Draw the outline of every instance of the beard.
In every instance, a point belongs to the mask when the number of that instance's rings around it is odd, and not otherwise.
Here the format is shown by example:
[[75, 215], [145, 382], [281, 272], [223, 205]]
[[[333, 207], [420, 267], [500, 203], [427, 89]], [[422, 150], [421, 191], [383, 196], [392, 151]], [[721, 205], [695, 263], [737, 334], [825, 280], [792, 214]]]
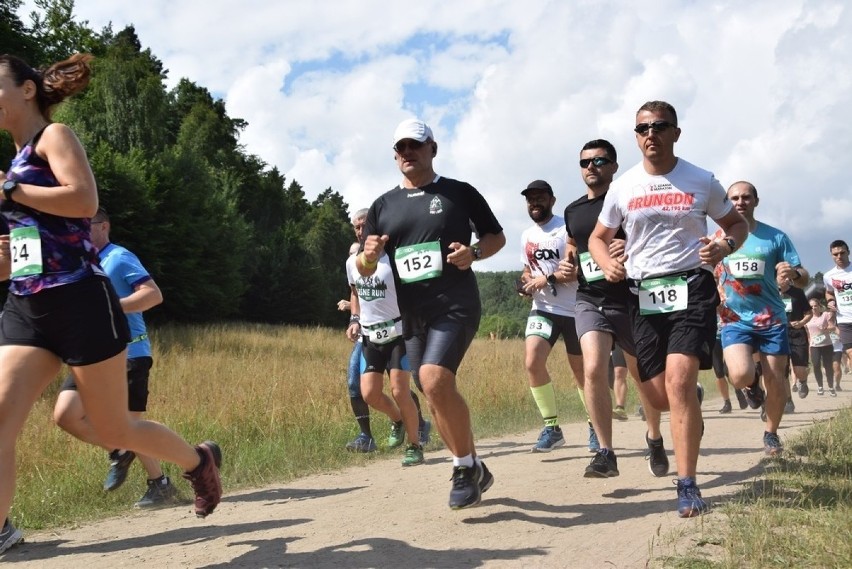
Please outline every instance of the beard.
[[533, 211], [527, 210], [530, 217], [534, 222], [539, 223], [549, 220], [552, 216], [552, 208], [547, 207], [543, 207]]

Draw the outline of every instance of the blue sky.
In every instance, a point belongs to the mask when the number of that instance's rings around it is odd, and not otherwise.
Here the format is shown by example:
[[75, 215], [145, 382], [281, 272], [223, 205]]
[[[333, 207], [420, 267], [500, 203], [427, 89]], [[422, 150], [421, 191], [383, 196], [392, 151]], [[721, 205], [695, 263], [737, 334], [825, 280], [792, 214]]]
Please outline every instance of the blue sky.
[[558, 212], [583, 192], [577, 161], [580, 147], [591, 138], [607, 138], [617, 146], [621, 172], [641, 158], [631, 131], [635, 111], [645, 100], [665, 99], [677, 108], [683, 133], [675, 150], [680, 156], [715, 173], [725, 187], [742, 178], [754, 182], [762, 195], [757, 217], [789, 233], [811, 273], [832, 266], [827, 244], [838, 237], [851, 242], [852, 190], [846, 172], [852, 153], [852, 10], [841, 0], [716, 1], [489, 1], [393, 3], [376, 0], [314, 2], [307, 0], [261, 1], [189, 0], [182, 1], [76, 0], [76, 14], [97, 29], [111, 22], [115, 30], [133, 23], [144, 47], [149, 47], [170, 71], [170, 84], [185, 76], [225, 98], [229, 115], [249, 121], [241, 140], [246, 148], [303, 185], [310, 199], [329, 186], [340, 192], [353, 209], [363, 207], [399, 181], [390, 150], [392, 133], [398, 121], [416, 115], [431, 123], [440, 147], [435, 167], [440, 174], [470, 182], [486, 196], [505, 229], [508, 244], [501, 253], [479, 265], [484, 270], [519, 270], [520, 233], [530, 223], [519, 191], [532, 179], [546, 179], [556, 189]]

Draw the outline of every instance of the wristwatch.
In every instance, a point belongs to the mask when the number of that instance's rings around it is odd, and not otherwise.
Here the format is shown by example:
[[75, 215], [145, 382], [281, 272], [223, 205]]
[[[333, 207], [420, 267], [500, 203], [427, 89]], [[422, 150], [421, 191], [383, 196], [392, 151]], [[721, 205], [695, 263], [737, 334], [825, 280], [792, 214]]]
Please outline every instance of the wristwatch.
[[551, 273], [546, 278], [547, 282], [552, 285], [555, 285], [557, 282], [555, 274]]
[[471, 247], [472, 253], [475, 261], [480, 260], [482, 256], [482, 252], [480, 246], [477, 244], [472, 244]]
[[729, 246], [732, 253], [736, 250], [737, 246], [736, 245], [736, 241], [731, 237], [726, 237], [724, 240], [727, 245]]
[[18, 188], [18, 181], [9, 180], [7, 179], [2, 185], [3, 196], [5, 200], [9, 201], [13, 201], [12, 196], [13, 192]]

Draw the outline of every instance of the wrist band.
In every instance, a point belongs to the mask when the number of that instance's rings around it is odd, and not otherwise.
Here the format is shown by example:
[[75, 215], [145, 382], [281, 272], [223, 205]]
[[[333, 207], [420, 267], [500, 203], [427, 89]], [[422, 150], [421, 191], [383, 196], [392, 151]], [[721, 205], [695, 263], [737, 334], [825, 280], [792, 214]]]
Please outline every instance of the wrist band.
[[360, 258], [362, 266], [363, 267], [367, 269], [373, 269], [377, 267], [378, 261], [369, 262], [366, 258], [364, 251], [360, 254]]
[[352, 315], [349, 322], [350, 325], [354, 323], [358, 323], [360, 327], [360, 316], [358, 315]]

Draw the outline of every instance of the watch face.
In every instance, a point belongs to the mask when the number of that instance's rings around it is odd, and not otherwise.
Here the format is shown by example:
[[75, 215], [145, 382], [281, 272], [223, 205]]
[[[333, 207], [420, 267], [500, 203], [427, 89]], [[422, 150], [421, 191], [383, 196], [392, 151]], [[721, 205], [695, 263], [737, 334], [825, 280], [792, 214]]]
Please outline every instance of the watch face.
[[7, 180], [4, 182], [2, 187], [4, 191], [8, 191], [13, 189], [17, 186], [17, 182], [9, 180]]

